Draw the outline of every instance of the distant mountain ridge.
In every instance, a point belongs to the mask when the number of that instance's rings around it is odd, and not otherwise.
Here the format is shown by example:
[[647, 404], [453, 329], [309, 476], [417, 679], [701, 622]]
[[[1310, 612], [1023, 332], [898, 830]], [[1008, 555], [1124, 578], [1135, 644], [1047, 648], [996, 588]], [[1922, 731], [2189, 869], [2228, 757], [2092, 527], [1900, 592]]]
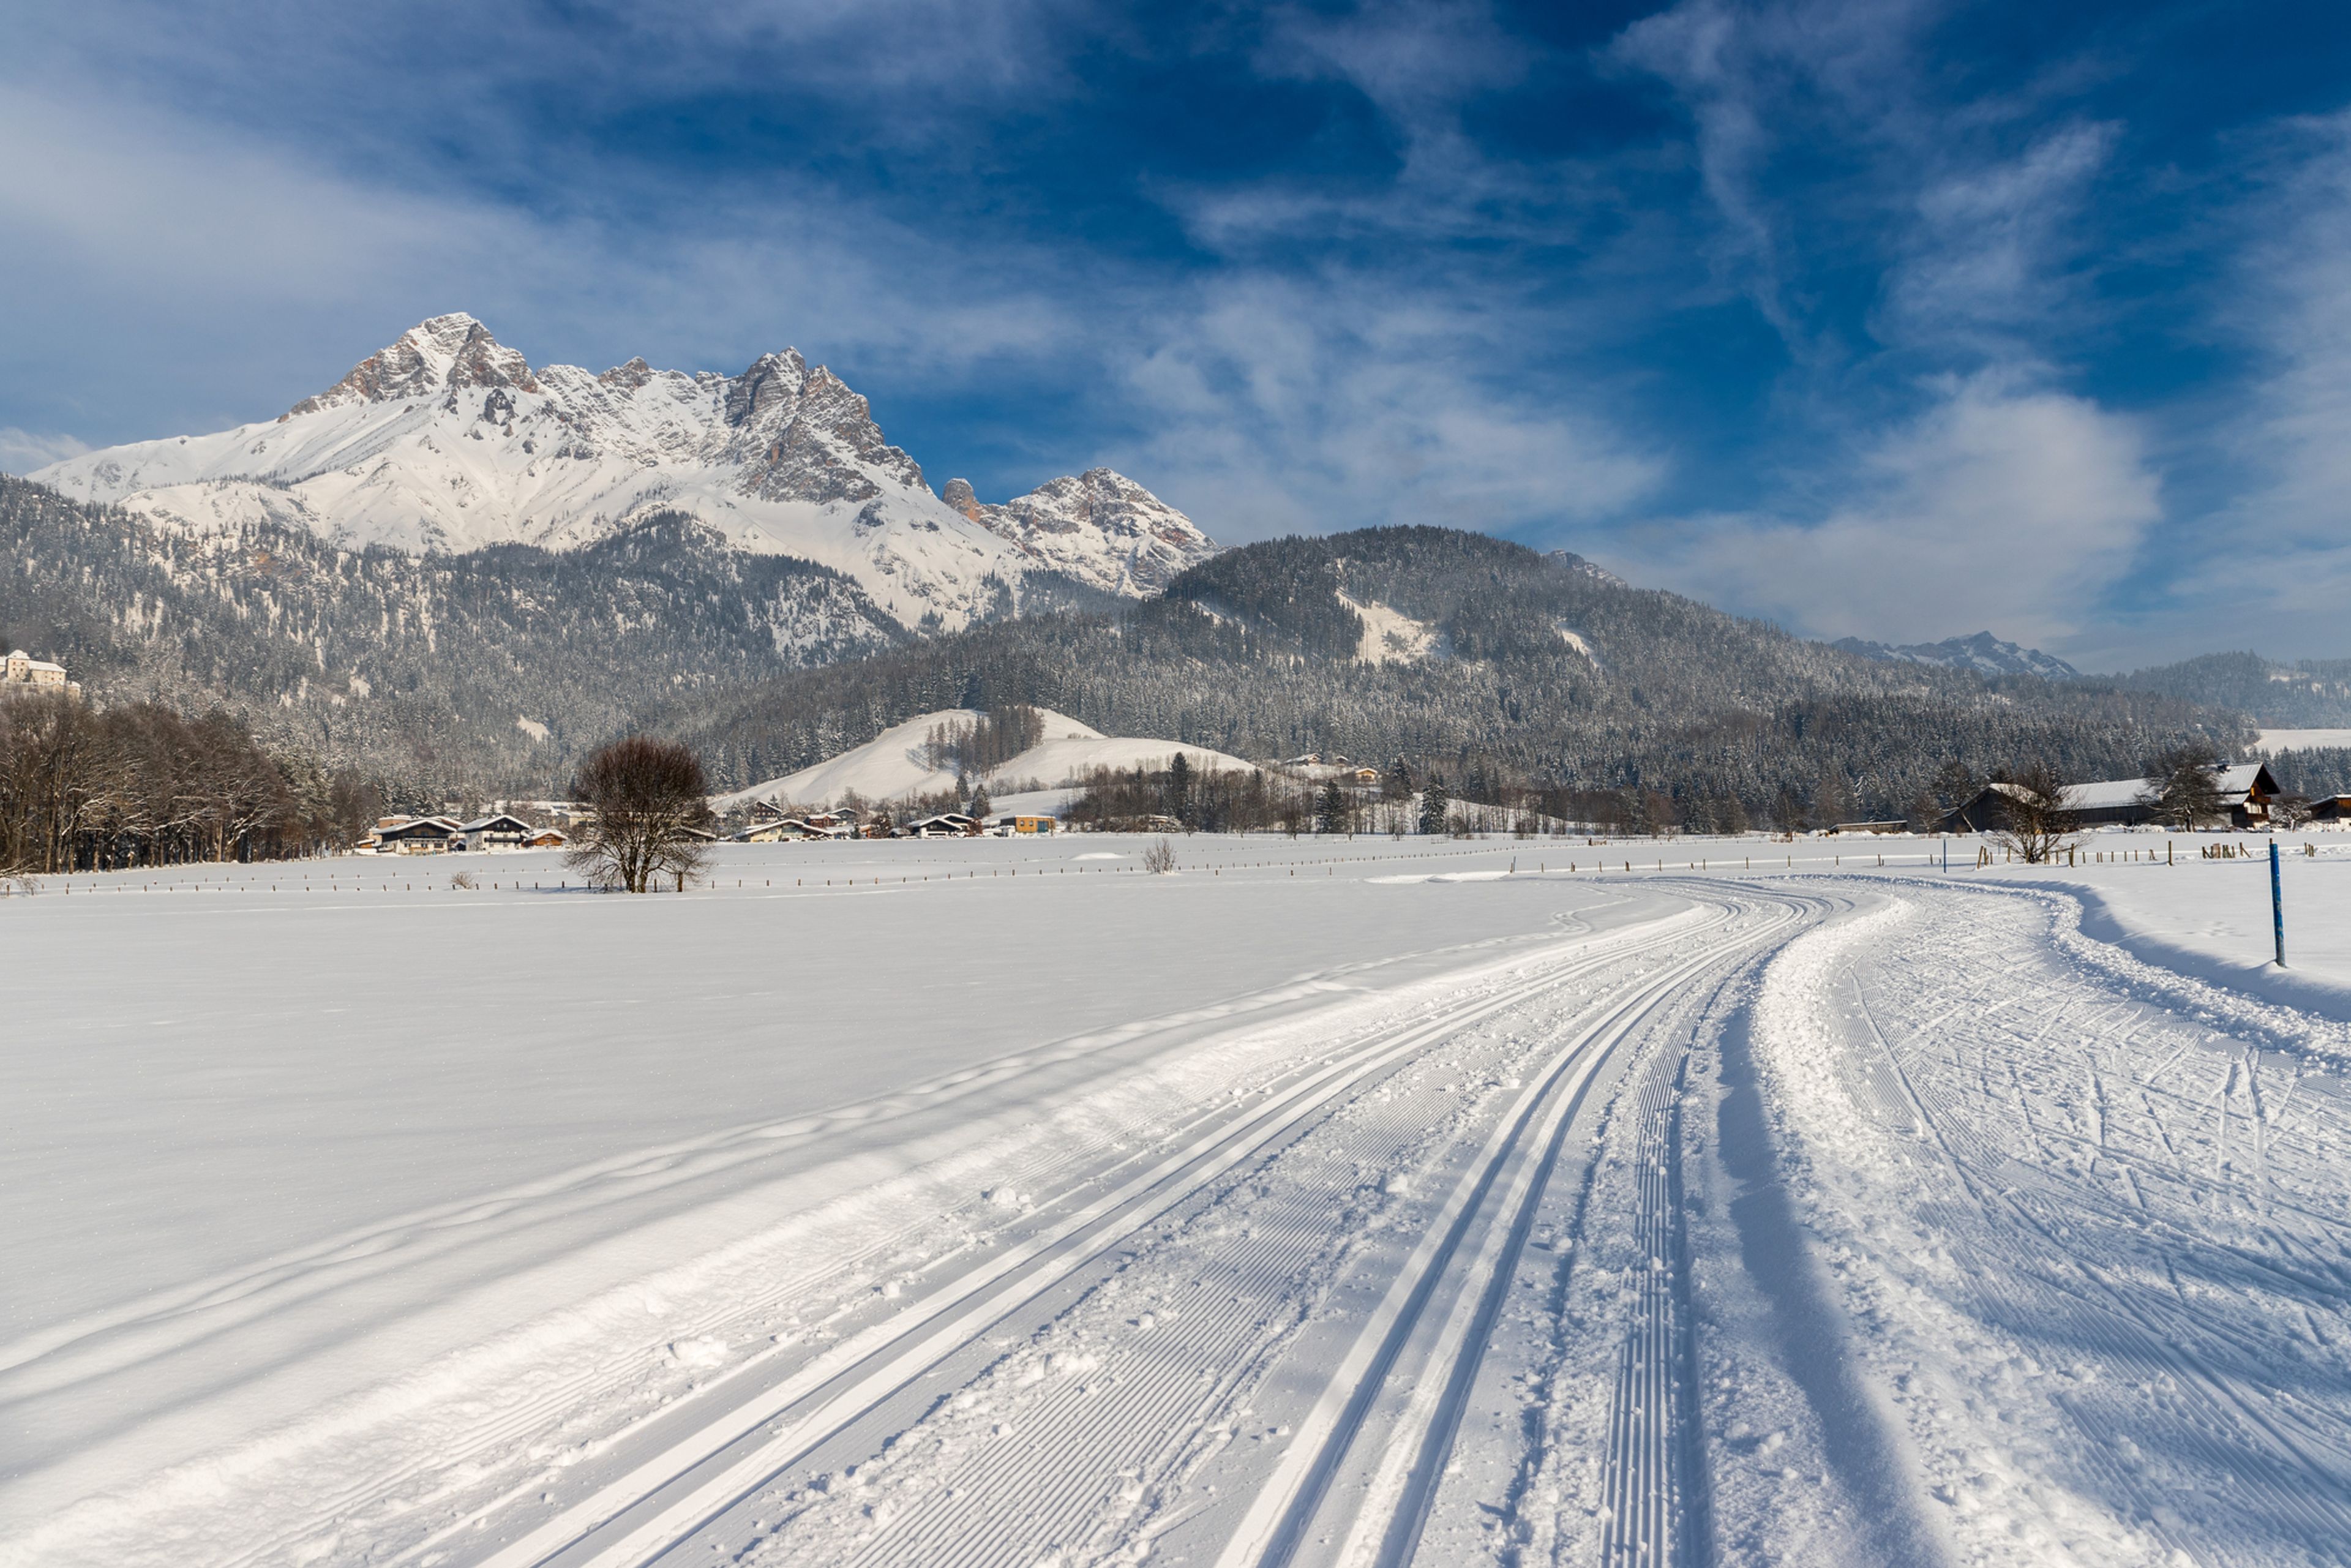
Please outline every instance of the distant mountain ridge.
[[1955, 637], [1933, 643], [1895, 645], [1847, 636], [1829, 645], [1874, 660], [1923, 664], [1949, 669], [1967, 670], [1984, 676], [2027, 674], [2053, 681], [2080, 679], [2081, 672], [2062, 658], [2000, 639], [1986, 630], [1968, 637]]
[[1546, 556], [1489, 536], [1432, 528], [1393, 528], [1238, 546], [1179, 574], [1160, 597], [1101, 614], [1062, 614], [994, 622], [842, 664], [779, 675], [751, 687], [690, 694], [656, 718], [661, 728], [695, 745], [726, 789], [794, 774], [927, 711], [1031, 702], [1108, 734], [1158, 736], [1256, 760], [1321, 752], [1437, 774], [1473, 800], [1512, 781], [1542, 785], [1567, 800], [1580, 790], [1664, 793], [1691, 826], [1732, 821], [1731, 802], [1759, 817], [1791, 798], [1851, 814], [1901, 817], [1952, 761], [1982, 776], [2039, 754], [2079, 778], [2129, 776], [2165, 740], [2199, 733], [2228, 748], [2251, 738], [2234, 715], [2202, 712], [2175, 699], [2069, 681], [1993, 690], [1971, 671], [1859, 656], [1671, 594], [1630, 587], [1572, 555]]
[[[732, 550], [705, 518], [658, 513], [567, 551], [509, 544], [453, 555], [349, 547], [270, 516], [198, 529], [0, 478], [0, 641], [62, 659], [100, 703], [153, 695], [193, 708], [228, 705], [270, 737], [434, 789], [556, 789], [582, 749], [627, 728], [654, 728], [695, 742], [721, 789], [792, 775], [923, 713], [1034, 702], [1111, 735], [1157, 737], [1258, 760], [1318, 751], [1437, 770], [1465, 793], [1517, 780], [1569, 791], [1635, 789], [1687, 798], [1696, 825], [1733, 800], [1755, 805], [1821, 789], [1891, 815], [1953, 758], [1981, 772], [2044, 750], [2084, 778], [2128, 773], [2158, 738], [2200, 730], [2226, 747], [2250, 740], [2233, 716], [2085, 681], [1990, 689], [1969, 672], [1860, 657], [1669, 594], [1632, 588], [1571, 554], [1544, 555], [1483, 535], [1421, 527], [1272, 540], [1215, 555], [1175, 575], [1156, 599], [1084, 598], [1071, 578], [1044, 569], [1029, 580], [1032, 613], [925, 635], [896, 620], [848, 574], [785, 556]], [[1030, 524], [1099, 500], [1083, 476], [1038, 499]]]
[[213, 434], [148, 441], [81, 454], [28, 476], [76, 499], [113, 504], [180, 531], [217, 531], [264, 521], [304, 528], [333, 543], [451, 555], [516, 543], [559, 550], [595, 543], [658, 513], [694, 517], [717, 544], [752, 554], [798, 557], [846, 575], [902, 625], [948, 630], [1021, 608], [1033, 582], [1050, 603], [1076, 592], [1130, 598], [1151, 592], [1218, 548], [1183, 514], [1106, 467], [1059, 479], [1002, 505], [983, 505], [961, 479], [935, 495], [914, 457], [885, 441], [864, 398], [793, 349], [762, 355], [739, 375], [653, 370], [642, 357], [598, 373], [567, 364], [534, 367], [471, 316], [456, 312], [423, 322], [277, 419]]

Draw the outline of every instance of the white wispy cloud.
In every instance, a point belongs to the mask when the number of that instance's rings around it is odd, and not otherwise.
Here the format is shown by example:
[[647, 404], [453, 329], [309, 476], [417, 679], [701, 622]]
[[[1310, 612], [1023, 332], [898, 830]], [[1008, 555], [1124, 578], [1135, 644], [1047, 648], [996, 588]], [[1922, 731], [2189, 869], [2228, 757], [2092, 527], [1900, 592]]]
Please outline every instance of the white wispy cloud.
[[1126, 378], [1152, 431], [1116, 457], [1236, 539], [1377, 524], [1422, 523], [1489, 529], [1614, 516], [1656, 487], [1662, 463], [1590, 408], [1479, 373], [1510, 361], [1499, 342], [1519, 319], [1487, 318], [1360, 279], [1328, 277], [1311, 283], [1261, 278], [1221, 285], [1129, 362]]
[[[27, 16], [0, 65], [1, 225], [0, 297], [39, 302], [11, 319], [0, 465], [33, 466], [68, 444], [219, 427], [276, 413], [426, 314], [469, 308], [533, 359], [730, 370], [787, 342], [835, 365], [925, 463], [1001, 493], [1095, 461], [1123, 467], [1229, 538], [1401, 521], [1449, 522], [1566, 544], [1658, 580], [1825, 633], [1996, 631], [2074, 650], [2293, 636], [2334, 653], [2351, 553], [2336, 507], [2351, 467], [2351, 132], [2340, 119], [2252, 131], [2260, 179], [2220, 158], [2187, 236], [2226, 288], [2179, 287], [2154, 329], [2241, 353], [2203, 387], [2102, 405], [2116, 323], [2139, 304], [2105, 283], [2137, 235], [2114, 214], [2149, 183], [2126, 99], [2084, 107], [2101, 58], [1945, 68], [1959, 14], [1947, 0], [1679, 0], [1580, 57], [1529, 37], [1488, 0], [1206, 11], [1168, 22], [1074, 0], [772, 0], [720, 7], [594, 0], [562, 16], [447, 1], [309, 16], [260, 2], [235, 18], [142, 0], [99, 0]], [[1090, 113], [1114, 61], [1178, 78], [1187, 58], [1214, 58], [1213, 87], [1326, 112], [1347, 156], [1248, 166], [1139, 160], [1133, 192], [1060, 220], [1052, 180], [1024, 189], [1026, 137]], [[1677, 112], [1675, 127], [1548, 145], [1496, 132], [1486, 110], [1552, 79]], [[894, 423], [893, 396], [938, 411], [980, 451], [944, 450]], [[728, 135], [740, 115], [748, 152], [699, 162], [663, 136]], [[781, 91], [805, 114], [759, 122]], [[2031, 549], [2040, 568], [1985, 564]]]
[[2237, 489], [2195, 533], [2176, 542], [2176, 553], [2188, 566], [2152, 617], [2176, 641], [2218, 621], [2241, 625], [2268, 652], [2340, 658], [2351, 638], [2351, 111], [2282, 126], [2271, 152], [2271, 184], [2241, 216], [2252, 238], [2227, 277], [2218, 321], [2252, 357], [2247, 395], [2226, 405], [2210, 437], [2240, 477]]
[[2137, 424], [2076, 396], [1980, 377], [1945, 385], [1930, 411], [1884, 437], [1838, 486], [1843, 497], [1816, 517], [1749, 514], [1672, 519], [1626, 534], [1617, 559], [1632, 574], [1718, 601], [1750, 606], [1803, 632], [1832, 636], [1850, 632], [1903, 643], [1987, 630], [2064, 649], [2104, 612], [2104, 597], [2162, 515], [2160, 479]]
[[11, 426], [0, 426], [0, 472], [22, 475], [90, 449], [87, 444], [68, 434], [35, 433]]
[[[424, 316], [469, 309], [533, 358], [615, 362], [634, 354], [677, 355], [688, 368], [738, 369], [758, 353], [796, 342], [819, 357], [844, 354], [909, 375], [1066, 350], [1080, 329], [1056, 297], [1051, 256], [987, 254], [810, 191], [720, 192], [698, 230], [646, 233], [579, 214], [547, 215], [455, 191], [422, 192], [340, 170], [292, 150], [169, 111], [63, 98], [0, 83], [0, 144], [42, 149], [42, 155], [0, 162], [0, 290], [48, 307], [18, 323], [17, 363], [78, 364], [91, 351], [94, 323], [174, 369], [187, 400], [166, 416], [183, 429], [212, 429], [273, 414]], [[87, 410], [110, 440], [168, 433], [109, 426], [116, 409]], [[151, 387], [136, 402], [153, 417]]]

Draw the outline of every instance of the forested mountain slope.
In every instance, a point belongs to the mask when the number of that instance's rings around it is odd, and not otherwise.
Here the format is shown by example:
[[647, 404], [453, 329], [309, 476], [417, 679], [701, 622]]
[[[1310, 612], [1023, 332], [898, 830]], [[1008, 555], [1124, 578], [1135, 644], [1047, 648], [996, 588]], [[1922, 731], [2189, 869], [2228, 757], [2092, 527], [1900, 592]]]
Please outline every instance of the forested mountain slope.
[[1571, 791], [1635, 788], [1670, 794], [1701, 822], [1729, 799], [1769, 814], [1783, 797], [1837, 799], [1855, 811], [1896, 816], [1954, 760], [1979, 777], [2036, 752], [2082, 778], [2132, 773], [2156, 747], [2193, 730], [2231, 747], [2246, 738], [2236, 718], [2160, 695], [1871, 661], [1667, 593], [1633, 589], [1573, 556], [1545, 555], [1485, 536], [1436, 528], [1387, 528], [1240, 547], [1176, 576], [1162, 598], [1109, 615], [1058, 615], [997, 623], [851, 664], [777, 678], [747, 692], [697, 695], [676, 703], [662, 722], [702, 748], [720, 780], [739, 785], [809, 765], [917, 712], [1011, 702], [1038, 702], [1110, 733], [1164, 736], [1254, 758], [1335, 751], [1384, 766], [1399, 758], [1472, 795], [1518, 782]]
[[306, 528], [252, 518], [225, 528], [179, 531], [116, 508], [78, 504], [37, 484], [0, 476], [0, 643], [59, 659], [100, 703], [153, 696], [190, 709], [225, 705], [268, 738], [434, 791], [463, 786], [552, 788], [580, 749], [629, 726], [634, 715], [688, 694], [889, 648], [907, 633], [845, 576], [800, 560], [730, 550], [691, 518], [660, 515], [572, 552], [507, 545], [459, 556], [415, 557], [389, 548], [339, 549]]
[[2143, 669], [2113, 680], [2126, 689], [2160, 694], [2199, 704], [2238, 709], [2261, 725], [2276, 727], [2351, 727], [2351, 659], [2304, 660], [2291, 665], [2275, 663], [2251, 652], [2210, 654], [2174, 664]]

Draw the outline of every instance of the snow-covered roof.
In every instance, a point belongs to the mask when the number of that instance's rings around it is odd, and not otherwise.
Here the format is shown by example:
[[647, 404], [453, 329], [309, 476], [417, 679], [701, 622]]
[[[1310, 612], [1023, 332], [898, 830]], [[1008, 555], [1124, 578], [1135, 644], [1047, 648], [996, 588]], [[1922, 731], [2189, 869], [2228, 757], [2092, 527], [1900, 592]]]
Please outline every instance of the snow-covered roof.
[[[2076, 811], [2126, 809], [2141, 803], [2151, 796], [2156, 786], [2144, 777], [2122, 779], [2084, 782], [2069, 786], [2065, 793], [2066, 809]], [[2222, 768], [2216, 775], [2216, 788], [2224, 800], [2242, 800], [2256, 786], [2264, 765], [2252, 762]], [[2020, 792], [2013, 784], [1993, 783], [1988, 789], [2011, 796]]]
[[423, 828], [436, 828], [442, 831], [454, 833], [463, 831], [458, 823], [449, 818], [437, 816], [412, 819], [387, 826], [380, 825], [376, 831], [379, 836], [410, 833]]
[[530, 824], [512, 815], [501, 812], [493, 814], [460, 825], [459, 831], [468, 833], [493, 831], [519, 831], [527, 832], [533, 831]]
[[2138, 803], [2150, 792], [2151, 785], [2144, 779], [2089, 782], [2073, 786], [2066, 792], [2067, 805], [2074, 810], [2095, 810], [2126, 808]]
[[[2153, 792], [2154, 786], [2146, 779], [2088, 782], [2073, 786], [2067, 792], [2068, 808], [2078, 810], [2125, 808], [2140, 802]], [[2219, 770], [2215, 779], [2216, 788], [2224, 800], [2242, 799], [2253, 789], [2263, 768], [2261, 763], [2237, 765]]]

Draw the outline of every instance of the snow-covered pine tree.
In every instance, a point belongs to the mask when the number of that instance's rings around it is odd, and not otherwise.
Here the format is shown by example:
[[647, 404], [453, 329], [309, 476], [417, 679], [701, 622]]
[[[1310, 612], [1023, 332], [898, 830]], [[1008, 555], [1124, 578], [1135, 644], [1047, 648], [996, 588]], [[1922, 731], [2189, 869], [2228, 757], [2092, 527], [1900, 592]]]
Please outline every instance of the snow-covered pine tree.
[[1316, 816], [1316, 831], [1337, 835], [1350, 831], [1352, 825], [1352, 804], [1346, 791], [1336, 778], [1324, 782], [1318, 795]]
[[1423, 834], [1442, 835], [1449, 831], [1451, 800], [1441, 777], [1432, 774], [1425, 785], [1421, 795], [1419, 817], [1419, 830]]

